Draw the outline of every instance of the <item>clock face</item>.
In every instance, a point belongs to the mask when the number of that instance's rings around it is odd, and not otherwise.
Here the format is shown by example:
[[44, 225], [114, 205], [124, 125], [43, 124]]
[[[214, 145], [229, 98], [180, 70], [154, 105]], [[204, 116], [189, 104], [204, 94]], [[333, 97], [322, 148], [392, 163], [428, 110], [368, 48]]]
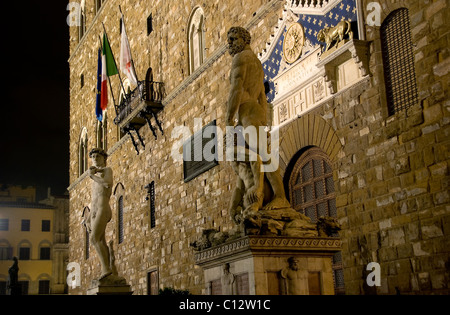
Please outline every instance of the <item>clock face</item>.
[[305, 39], [303, 26], [298, 23], [293, 23], [289, 28], [286, 33], [283, 46], [283, 50], [285, 61], [289, 63], [293, 63], [301, 56], [304, 43]]

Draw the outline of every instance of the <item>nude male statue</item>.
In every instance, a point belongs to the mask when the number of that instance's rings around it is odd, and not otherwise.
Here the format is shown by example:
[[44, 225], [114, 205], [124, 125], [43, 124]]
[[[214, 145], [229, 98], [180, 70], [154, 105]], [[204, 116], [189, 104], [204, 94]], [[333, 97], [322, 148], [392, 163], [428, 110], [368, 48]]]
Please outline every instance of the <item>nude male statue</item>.
[[306, 294], [305, 287], [304, 289], [304, 284], [307, 279], [299, 270], [298, 265], [298, 259], [294, 257], [290, 257], [288, 260], [288, 267], [282, 270], [281, 271], [281, 278], [283, 279], [282, 292], [283, 295], [299, 295]]
[[221, 278], [222, 290], [222, 294], [225, 295], [232, 295], [236, 294], [236, 290], [235, 285], [236, 285], [235, 281], [236, 281], [235, 275], [230, 272], [230, 267], [229, 263], [226, 263], [223, 267], [223, 275]]
[[105, 235], [105, 231], [107, 224], [111, 219], [112, 213], [109, 203], [112, 190], [113, 180], [113, 174], [112, 169], [106, 166], [107, 155], [105, 151], [101, 149], [94, 149], [90, 151], [89, 156], [92, 160], [93, 164], [89, 169], [88, 173], [90, 178], [93, 180], [92, 185], [92, 200], [90, 217], [89, 221], [90, 233], [90, 239], [99, 257], [101, 263], [102, 273], [99, 280], [103, 279], [112, 274], [109, 249], [106, 242]]
[[[228, 43], [229, 53], [233, 57], [230, 77], [231, 85], [227, 106], [227, 113], [226, 120], [227, 126], [241, 126], [245, 128], [253, 125], [258, 132], [260, 127], [268, 126], [267, 112], [269, 106], [265, 95], [264, 72], [261, 63], [250, 47], [251, 37], [248, 31], [241, 27], [232, 27], [228, 33]], [[267, 210], [272, 210], [291, 207], [286, 198], [283, 184], [279, 171], [262, 173], [261, 168], [262, 162], [259, 156], [255, 161], [250, 161], [249, 163], [233, 161], [232, 165], [238, 177], [230, 206], [230, 212], [234, 220], [238, 206], [243, 199], [244, 203], [244, 216], [249, 217], [263, 207], [264, 194], [264, 175], [270, 184], [273, 194], [270, 202], [263, 208]], [[258, 143], [246, 143], [246, 150], [251, 150], [261, 156], [263, 150], [259, 150], [259, 137], [263, 135], [258, 135]]]

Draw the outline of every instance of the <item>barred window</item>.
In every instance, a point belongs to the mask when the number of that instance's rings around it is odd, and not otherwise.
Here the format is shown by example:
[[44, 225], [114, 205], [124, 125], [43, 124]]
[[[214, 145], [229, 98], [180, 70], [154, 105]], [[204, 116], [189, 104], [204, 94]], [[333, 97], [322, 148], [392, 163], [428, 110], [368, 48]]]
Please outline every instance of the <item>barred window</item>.
[[[293, 208], [303, 214], [311, 218], [312, 223], [316, 223], [320, 217], [324, 216], [331, 217], [337, 217], [336, 196], [334, 185], [333, 172], [329, 158], [320, 148], [314, 147], [305, 151], [296, 161], [289, 178], [289, 190], [290, 202]], [[335, 292], [337, 294], [344, 294], [345, 290], [343, 274], [342, 255], [340, 251], [333, 256], [333, 269]]]
[[150, 220], [151, 228], [155, 228], [156, 224], [155, 211], [155, 183], [156, 182], [152, 181], [149, 186], [150, 208]]
[[118, 239], [120, 245], [123, 242], [124, 238], [123, 218], [123, 196], [120, 196], [119, 200], [118, 201]]
[[408, 9], [402, 8], [391, 13], [385, 20], [381, 26], [381, 37], [387, 100], [389, 115], [393, 115], [398, 112], [409, 108], [418, 103], [418, 96], [415, 73], [415, 62], [412, 44], [412, 40], [409, 13]]
[[290, 180], [290, 199], [294, 209], [311, 218], [312, 222], [316, 223], [321, 216], [337, 217], [334, 185], [332, 169], [329, 164], [327, 155], [318, 148], [312, 148], [305, 152], [299, 159], [294, 167]]

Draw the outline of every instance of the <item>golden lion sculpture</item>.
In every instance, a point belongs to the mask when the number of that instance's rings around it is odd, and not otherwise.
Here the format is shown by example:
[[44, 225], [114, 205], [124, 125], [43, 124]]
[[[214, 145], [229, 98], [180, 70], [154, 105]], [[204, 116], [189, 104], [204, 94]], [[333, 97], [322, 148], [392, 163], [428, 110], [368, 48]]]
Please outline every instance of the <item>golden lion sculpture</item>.
[[354, 39], [353, 38], [353, 33], [351, 29], [351, 22], [347, 21], [340, 21], [336, 26], [331, 28], [327, 27], [323, 29], [318, 33], [317, 38], [320, 42], [325, 42], [326, 44], [325, 52], [329, 50], [333, 42], [336, 41], [340, 42], [344, 40], [344, 36], [349, 35], [350, 40]]

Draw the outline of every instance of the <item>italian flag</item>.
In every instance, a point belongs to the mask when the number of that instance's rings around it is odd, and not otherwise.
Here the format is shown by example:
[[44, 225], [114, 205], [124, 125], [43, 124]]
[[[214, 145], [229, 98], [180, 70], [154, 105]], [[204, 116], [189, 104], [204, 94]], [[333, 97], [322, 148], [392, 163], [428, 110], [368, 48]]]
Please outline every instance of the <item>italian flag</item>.
[[107, 77], [112, 76], [118, 74], [118, 72], [110, 46], [106, 35], [105, 33], [103, 39], [102, 60], [102, 64], [101, 87], [101, 109], [106, 110], [108, 104], [107, 81]]

